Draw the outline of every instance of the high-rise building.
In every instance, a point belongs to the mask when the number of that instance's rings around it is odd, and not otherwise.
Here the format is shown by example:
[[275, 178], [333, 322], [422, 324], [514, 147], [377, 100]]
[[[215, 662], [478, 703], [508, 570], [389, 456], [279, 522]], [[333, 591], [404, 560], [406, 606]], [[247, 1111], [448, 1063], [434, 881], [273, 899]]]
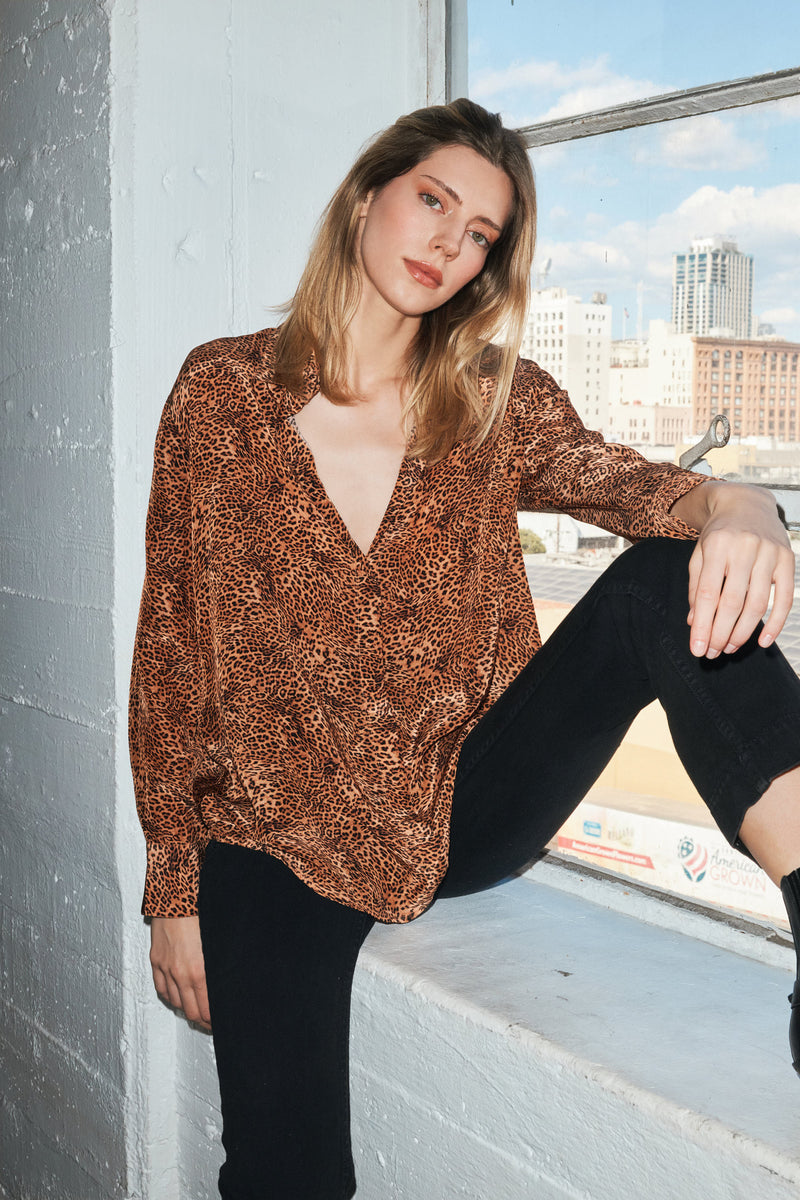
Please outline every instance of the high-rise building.
[[673, 254], [672, 324], [676, 333], [745, 339], [752, 337], [753, 257], [739, 252], [736, 243], [717, 236], [693, 240], [689, 252]]
[[569, 394], [573, 404], [584, 422], [589, 428], [608, 430], [609, 379], [612, 311], [603, 293], [595, 293], [590, 303], [585, 303], [562, 288], [551, 287], [533, 292], [521, 353], [547, 370]]

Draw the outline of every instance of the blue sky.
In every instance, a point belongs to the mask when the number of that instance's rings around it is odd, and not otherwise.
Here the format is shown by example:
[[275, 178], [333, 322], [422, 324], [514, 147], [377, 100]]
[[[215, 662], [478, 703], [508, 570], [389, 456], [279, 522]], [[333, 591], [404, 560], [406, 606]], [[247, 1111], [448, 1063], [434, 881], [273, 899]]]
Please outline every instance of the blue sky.
[[[636, 333], [638, 297], [645, 329], [651, 316], [669, 318], [672, 252], [687, 249], [691, 238], [718, 233], [734, 238], [755, 263], [754, 309], [782, 335], [800, 341], [800, 97], [534, 150], [532, 154], [539, 193], [540, 222], [536, 272], [550, 258], [549, 282], [588, 299], [594, 290], [605, 291], [614, 309], [614, 335], [622, 336], [622, 308], [628, 308], [627, 336]], [[469, 0], [470, 94], [513, 125], [572, 114], [659, 93], [798, 65], [800, 54], [800, 2], [796, 0], [724, 0], [675, 0], [632, 4], [611, 0], [601, 4], [563, 0], [558, 7], [532, 0]]]

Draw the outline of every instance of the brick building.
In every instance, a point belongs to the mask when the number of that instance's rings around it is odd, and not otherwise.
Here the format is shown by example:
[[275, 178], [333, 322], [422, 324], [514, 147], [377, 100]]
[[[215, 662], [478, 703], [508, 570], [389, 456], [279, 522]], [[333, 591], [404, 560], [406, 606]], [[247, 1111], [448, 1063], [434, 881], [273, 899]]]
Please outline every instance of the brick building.
[[798, 402], [798, 360], [800, 344], [779, 340], [734, 340], [729, 338], [695, 337], [694, 342], [692, 426], [695, 433], [705, 432], [714, 413], [723, 412], [730, 418], [733, 434], [743, 437], [763, 435], [787, 442], [800, 442], [800, 406]]

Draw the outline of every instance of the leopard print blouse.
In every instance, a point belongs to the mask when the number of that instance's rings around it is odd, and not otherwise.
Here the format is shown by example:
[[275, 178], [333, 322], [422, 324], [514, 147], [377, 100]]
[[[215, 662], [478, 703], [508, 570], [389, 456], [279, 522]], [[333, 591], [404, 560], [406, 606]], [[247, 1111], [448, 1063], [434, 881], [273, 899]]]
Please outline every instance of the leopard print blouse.
[[190, 354], [167, 401], [159, 427], [146, 535], [147, 567], [136, 639], [130, 701], [130, 742], [137, 804], [148, 848], [144, 913], [173, 917], [195, 912], [199, 867], [209, 838], [263, 850], [279, 858], [318, 893], [391, 922], [407, 922], [426, 909], [446, 869], [450, 804], [459, 749], [469, 731], [541, 645], [517, 532], [516, 509], [554, 508], [633, 539], [654, 535], [690, 537], [694, 532], [667, 512], [672, 503], [701, 479], [669, 465], [655, 465], [585, 429], [563, 391], [533, 362], [520, 360], [499, 435], [474, 451], [459, 443], [441, 463], [405, 459], [375, 540], [366, 556], [353, 542], [316, 475], [312, 456], [290, 419], [319, 389], [314, 359], [307, 364], [301, 395], [276, 385], [271, 370], [274, 330], [202, 345]]

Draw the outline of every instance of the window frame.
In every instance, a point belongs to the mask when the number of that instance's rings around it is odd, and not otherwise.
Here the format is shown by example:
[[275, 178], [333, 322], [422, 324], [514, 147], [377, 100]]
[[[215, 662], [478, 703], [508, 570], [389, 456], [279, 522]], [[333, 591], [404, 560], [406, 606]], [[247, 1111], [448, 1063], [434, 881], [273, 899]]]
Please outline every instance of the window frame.
[[800, 95], [800, 66], [779, 71], [727, 81], [705, 84], [697, 87], [662, 94], [572, 116], [517, 128], [528, 148], [605, 134], [627, 129], [741, 107], [746, 107], [779, 99]]
[[[516, 127], [528, 149], [565, 142], [737, 108], [745, 107], [800, 95], [800, 70], [800, 66], [736, 79], [709, 83], [552, 120]], [[608, 894], [619, 892], [619, 910], [625, 909], [624, 897], [633, 889], [638, 892], [646, 891], [655, 902], [655, 907], [675, 912], [681, 925], [681, 915], [688, 912], [701, 913], [722, 925], [739, 930], [751, 941], [787, 941], [788, 935], [774, 926], [768, 919], [741, 915], [729, 910], [694, 903], [665, 889], [652, 888], [607, 869], [588, 864], [551, 850], [548, 855], [550, 861], [565, 871], [591, 873], [608, 883]], [[446, 22], [447, 100], [469, 95], [468, 58], [468, 0], [446, 0]]]

